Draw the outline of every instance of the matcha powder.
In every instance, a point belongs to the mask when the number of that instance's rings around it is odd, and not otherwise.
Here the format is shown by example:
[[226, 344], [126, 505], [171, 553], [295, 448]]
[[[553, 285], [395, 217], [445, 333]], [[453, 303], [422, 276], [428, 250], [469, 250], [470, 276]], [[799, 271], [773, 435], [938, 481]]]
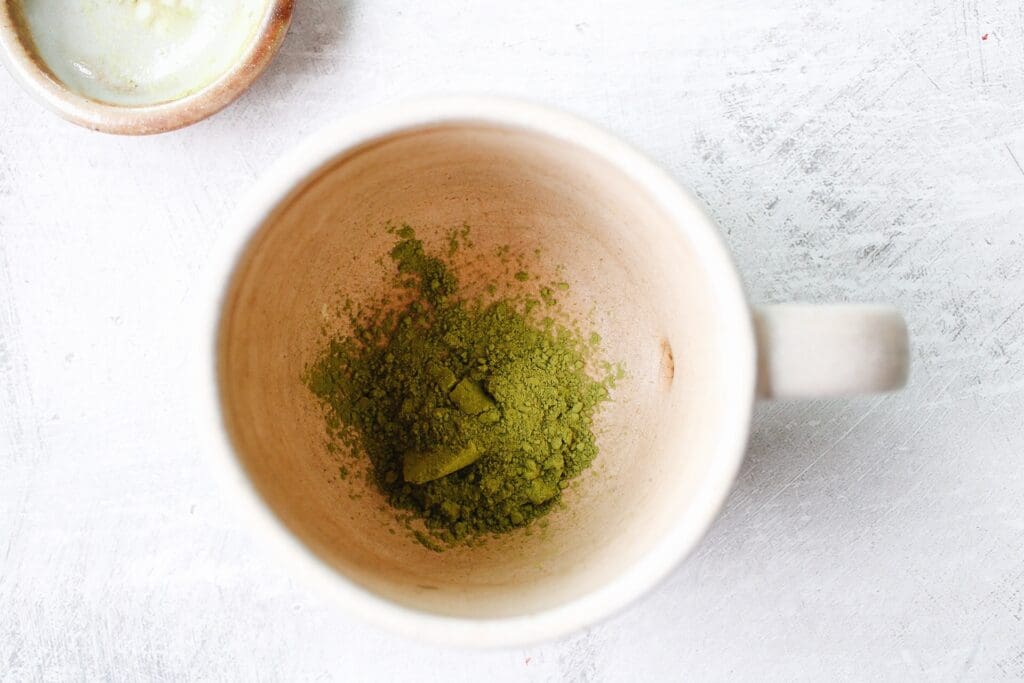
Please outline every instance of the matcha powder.
[[[458, 280], [445, 261], [425, 253], [412, 228], [391, 229], [398, 241], [389, 254], [398, 266], [399, 286], [412, 301], [397, 311], [381, 302], [352, 317], [352, 335], [331, 340], [306, 372], [305, 384], [325, 404], [329, 434], [356, 454], [369, 456], [373, 478], [393, 506], [421, 517], [429, 536], [448, 544], [526, 525], [552, 508], [571, 479], [590, 465], [597, 453], [592, 427], [595, 411], [607, 397], [614, 375], [597, 382], [584, 371], [597, 338], [585, 344], [579, 335], [547, 318], [535, 323], [527, 313], [538, 303], [529, 298], [469, 302], [460, 298]], [[416, 535], [427, 547], [440, 548], [419, 531]]]

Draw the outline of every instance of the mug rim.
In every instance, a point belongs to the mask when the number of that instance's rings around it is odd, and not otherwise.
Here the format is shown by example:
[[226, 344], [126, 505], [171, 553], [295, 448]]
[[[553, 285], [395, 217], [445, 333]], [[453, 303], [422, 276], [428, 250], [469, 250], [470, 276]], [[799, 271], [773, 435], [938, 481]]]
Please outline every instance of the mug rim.
[[[695, 547], [720, 512], [742, 463], [750, 427], [756, 380], [756, 348], [750, 310], [739, 273], [714, 223], [692, 195], [650, 159], [615, 136], [571, 114], [516, 99], [488, 96], [460, 96], [422, 99], [372, 108], [341, 119], [310, 135], [272, 164], [236, 205], [210, 257], [194, 302], [199, 311], [195, 349], [196, 429], [202, 447], [212, 455], [213, 472], [251, 527], [260, 531], [276, 557], [283, 558], [292, 571], [344, 609], [367, 622], [421, 640], [441, 644], [478, 647], [520, 646], [565, 636], [614, 615], [662, 582]], [[334, 160], [367, 143], [409, 131], [445, 124], [484, 124], [547, 135], [592, 153], [637, 183], [683, 233], [699, 256], [729, 329], [729, 347], [719, 352], [731, 354], [731, 427], [720, 435], [707, 473], [683, 516], [659, 541], [608, 582], [561, 605], [530, 614], [490, 618], [454, 617], [407, 607], [359, 585], [321, 559], [284, 525], [253, 485], [239, 459], [223, 421], [218, 375], [217, 350], [223, 302], [238, 262], [264, 221], [292, 192]]]

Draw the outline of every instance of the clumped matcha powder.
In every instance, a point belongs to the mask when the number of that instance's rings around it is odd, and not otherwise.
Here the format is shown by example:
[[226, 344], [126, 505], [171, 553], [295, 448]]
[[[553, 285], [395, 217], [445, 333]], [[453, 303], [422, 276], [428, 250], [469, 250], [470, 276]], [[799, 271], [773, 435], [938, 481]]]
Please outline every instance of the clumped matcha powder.
[[[400, 286], [412, 300], [397, 312], [381, 303], [352, 317], [352, 336], [333, 339], [306, 372], [306, 384], [327, 406], [329, 433], [354, 451], [369, 456], [373, 477], [392, 505], [421, 517], [430, 536], [449, 544], [523, 526], [551, 509], [570, 480], [590, 465], [597, 453], [592, 427], [595, 411], [606, 398], [615, 376], [597, 382], [586, 373], [587, 358], [596, 346], [547, 317], [535, 324], [524, 312], [534, 306], [509, 298], [486, 303], [460, 299], [457, 279], [443, 260], [425, 253], [412, 228], [392, 229], [398, 241], [389, 254], [398, 266]], [[418, 531], [416, 535], [427, 547], [440, 548]]]

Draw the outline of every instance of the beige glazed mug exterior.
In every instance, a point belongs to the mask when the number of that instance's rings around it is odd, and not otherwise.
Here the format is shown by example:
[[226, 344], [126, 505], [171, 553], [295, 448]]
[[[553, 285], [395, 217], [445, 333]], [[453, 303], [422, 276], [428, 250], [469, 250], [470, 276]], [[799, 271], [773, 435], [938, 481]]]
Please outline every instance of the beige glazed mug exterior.
[[[624, 143], [575, 117], [518, 101], [479, 97], [435, 99], [387, 107], [351, 117], [315, 135], [273, 166], [240, 204], [210, 267], [208, 288], [200, 294], [199, 433], [208, 436], [219, 471], [271, 550], [346, 609], [378, 625], [433, 642], [475, 646], [511, 646], [557, 637], [606, 618], [656, 585], [690, 552], [714, 519], [729, 492], [745, 452], [753, 401], [759, 397], [809, 397], [893, 390], [906, 382], [907, 330], [899, 313], [888, 307], [786, 305], [752, 309], [717, 229], [692, 196], [655, 165]], [[379, 295], [387, 237], [380, 228], [388, 222], [410, 222], [429, 247], [442, 244], [444, 229], [465, 223], [472, 226], [477, 255], [504, 243], [525, 250], [537, 245], [572, 285], [566, 305], [593, 324], [610, 359], [623, 361], [629, 374], [597, 419], [600, 453], [594, 466], [565, 492], [565, 505], [551, 514], [544, 530], [520, 531], [476, 546], [433, 552], [393, 528], [394, 512], [362, 477], [338, 481], [338, 455], [327, 452], [321, 410], [299, 378], [320, 345], [329, 307], [339, 291], [355, 297]], [[486, 283], [489, 263], [482, 256], [466, 269]]]

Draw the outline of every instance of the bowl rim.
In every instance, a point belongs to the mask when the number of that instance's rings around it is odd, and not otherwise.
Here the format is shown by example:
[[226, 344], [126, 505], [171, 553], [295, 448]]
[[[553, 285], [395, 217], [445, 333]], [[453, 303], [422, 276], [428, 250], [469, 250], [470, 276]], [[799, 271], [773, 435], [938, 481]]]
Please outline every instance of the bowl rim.
[[[696, 546], [720, 511], [730, 491], [745, 454], [755, 396], [756, 348], [750, 309], [740, 276], [714, 223], [693, 196], [651, 160], [615, 136], [575, 116], [521, 100], [490, 96], [447, 96], [379, 106], [347, 117], [311, 135], [276, 161], [240, 200], [214, 247], [194, 294], [192, 310], [196, 311], [192, 363], [196, 435], [200, 445], [210, 456], [212, 473], [252, 532], [258, 532], [270, 556], [340, 607], [364, 621], [416, 639], [442, 645], [484, 648], [522, 646], [555, 639], [592, 625], [614, 615], [661, 583]], [[680, 520], [658, 543], [608, 582], [561, 605], [532, 613], [508, 617], [478, 618], [443, 615], [402, 605], [359, 585], [321, 559], [284, 525], [257, 491], [236, 454], [222, 417], [218, 371], [218, 346], [222, 308], [237, 264], [268, 216], [299, 187], [331, 163], [357, 147], [404, 132], [447, 125], [481, 124], [547, 135], [589, 151], [614, 166], [639, 184], [685, 234], [708, 268], [708, 280], [724, 312], [718, 324], [726, 325], [722, 353], [730, 353], [730, 378], [721, 388], [733, 409], [723, 412], [721, 431], [707, 476]]]
[[158, 104], [138, 106], [124, 106], [106, 103], [76, 93], [54, 76], [23, 38], [12, 2], [0, 2], [0, 59], [14, 79], [36, 100], [66, 120], [91, 130], [120, 135], [148, 135], [171, 131], [191, 125], [216, 113], [237, 99], [267, 67], [283, 41], [291, 21], [295, 0], [268, 0], [263, 17], [248, 46], [231, 67], [209, 84], [181, 98]]

